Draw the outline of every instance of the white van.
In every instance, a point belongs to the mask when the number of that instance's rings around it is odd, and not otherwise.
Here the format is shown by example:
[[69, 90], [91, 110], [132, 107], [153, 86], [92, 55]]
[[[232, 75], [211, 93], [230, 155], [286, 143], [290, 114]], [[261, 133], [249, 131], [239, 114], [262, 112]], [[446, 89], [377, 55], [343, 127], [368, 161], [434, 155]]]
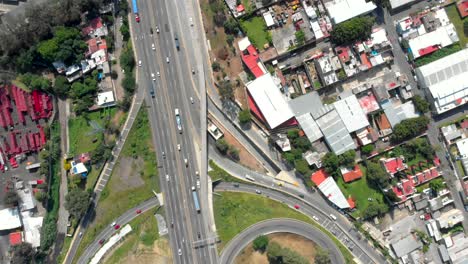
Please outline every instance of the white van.
[[332, 214], [329, 215], [332, 220], [336, 221], [337, 220], [336, 216], [335, 216]]

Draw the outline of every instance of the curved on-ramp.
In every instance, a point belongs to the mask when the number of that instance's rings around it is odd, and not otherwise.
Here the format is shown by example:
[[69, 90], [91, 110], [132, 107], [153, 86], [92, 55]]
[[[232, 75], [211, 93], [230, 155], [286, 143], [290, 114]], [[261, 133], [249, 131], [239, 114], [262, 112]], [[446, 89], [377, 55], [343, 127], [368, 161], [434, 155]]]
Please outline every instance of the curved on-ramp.
[[304, 237], [314, 242], [319, 246], [329, 251], [331, 263], [337, 264], [346, 263], [343, 256], [338, 248], [330, 238], [315, 227], [302, 221], [286, 218], [278, 218], [263, 221], [255, 224], [247, 228], [231, 240], [222, 252], [220, 259], [220, 264], [229, 264], [233, 263], [237, 255], [252, 241], [258, 236], [263, 234], [280, 233], [293, 233]]

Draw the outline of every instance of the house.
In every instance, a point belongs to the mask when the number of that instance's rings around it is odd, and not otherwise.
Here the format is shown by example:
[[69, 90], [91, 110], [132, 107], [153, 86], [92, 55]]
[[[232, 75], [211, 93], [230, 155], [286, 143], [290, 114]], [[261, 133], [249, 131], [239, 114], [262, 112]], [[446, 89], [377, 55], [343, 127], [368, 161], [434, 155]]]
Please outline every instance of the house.
[[84, 164], [80, 162], [81, 163], [78, 163], [74, 161], [71, 162], [71, 167], [70, 171], [72, 175], [80, 175], [84, 178], [87, 177], [88, 171], [88, 170]]
[[355, 95], [351, 95], [335, 102], [333, 104], [340, 117], [344, 124], [348, 132], [351, 133], [361, 129], [369, 126], [369, 122], [357, 99]]
[[277, 140], [275, 142], [278, 147], [284, 152], [286, 151], [290, 151], [291, 150], [291, 146], [290, 141], [286, 135], [282, 134], [277, 134]]
[[393, 101], [388, 101], [382, 104], [381, 105], [388, 120], [393, 128], [402, 121], [406, 119], [419, 117], [419, 113], [417, 112], [415, 107], [412, 101], [408, 101], [402, 104], [399, 100], [391, 100]]
[[351, 77], [359, 72], [359, 63], [349, 46], [340, 46], [335, 48], [335, 51], [341, 62], [343, 68], [347, 76], [347, 77]]
[[208, 131], [211, 136], [216, 140], [220, 139], [223, 135], [223, 132], [215, 125], [209, 121], [208, 122]]
[[321, 78], [323, 84], [328, 85], [330, 85], [339, 81], [338, 77], [337, 72], [342, 69], [342, 67], [339, 59], [334, 53], [330, 52], [315, 60], [316, 68], [320, 78]]
[[316, 113], [322, 109], [323, 105], [319, 95], [316, 91], [313, 91], [289, 101], [289, 105], [294, 114], [295, 117], [310, 142], [314, 142], [318, 140], [323, 137], [323, 135], [318, 125], [312, 115], [312, 113]]
[[276, 25], [276, 23], [273, 18], [272, 13], [268, 11], [268, 12], [263, 13], [263, 17], [265, 21], [267, 28], [270, 28]]
[[107, 50], [107, 43], [105, 39], [99, 38], [93, 38], [87, 41], [86, 42], [88, 46], [88, 50], [86, 51], [85, 56], [87, 57], [96, 52], [100, 50]]
[[390, 2], [391, 11], [394, 12], [398, 12], [396, 11], [401, 10], [405, 8], [406, 8], [414, 3], [421, 1], [419, 0], [392, 0], [388, 1]]
[[9, 236], [10, 246], [12, 247], [20, 244], [24, 241], [23, 240], [22, 232], [12, 232], [14, 233], [10, 233]]
[[332, 203], [339, 208], [344, 209], [351, 208], [350, 204], [341, 191], [333, 178], [328, 175], [324, 170], [325, 169], [321, 169], [311, 175], [311, 179], [316, 185], [325, 197]]
[[376, 9], [376, 5], [372, 1], [358, 0], [332, 0], [324, 3], [325, 7], [326, 8], [331, 20], [334, 24], [338, 24], [342, 22], [346, 21], [354, 17], [365, 15], [371, 12]]
[[462, 19], [468, 16], [468, 0], [462, 0], [457, 2], [457, 8], [459, 13]]
[[322, 157], [326, 154], [324, 153], [313, 152], [309, 150], [301, 155], [305, 159], [309, 166], [314, 166], [317, 168], [321, 168], [322, 166], [322, 161], [321, 163]]
[[465, 263], [468, 258], [468, 239], [463, 232], [462, 232], [448, 238], [451, 240], [449, 246], [447, 246], [448, 256], [449, 254], [450, 263]]
[[410, 48], [409, 50], [414, 59], [427, 55], [436, 51], [440, 49], [451, 45], [459, 41], [458, 35], [457, 35], [455, 27], [453, 24], [450, 24], [445, 26], [437, 28], [436, 30], [425, 34], [420, 35], [417, 37], [409, 39], [408, 43]]
[[390, 158], [384, 159], [386, 158], [381, 158], [380, 161], [381, 164], [387, 173], [392, 177], [398, 172], [405, 170], [407, 167], [407, 166], [404, 162], [404, 158], [403, 156], [399, 156], [399, 157]]
[[102, 92], [97, 94], [97, 100], [96, 104], [100, 107], [108, 107], [115, 106], [116, 104], [115, 98], [113, 92], [114, 91], [105, 91], [107, 92]]
[[99, 17], [92, 19], [87, 26], [82, 29], [82, 34], [83, 36], [87, 36], [92, 38], [103, 37], [107, 35], [108, 33], [107, 26], [105, 25], [100, 17]]
[[296, 125], [297, 121], [294, 119], [294, 115], [280, 90], [280, 84], [268, 73], [267, 73], [246, 84], [247, 87], [249, 104], [251, 110], [257, 118], [266, 124], [270, 129], [274, 129], [280, 126], [287, 126]]
[[461, 210], [457, 209], [453, 209], [449, 211], [442, 213], [436, 220], [437, 224], [440, 229], [447, 229], [452, 227], [460, 223], [464, 220], [463, 212]]
[[257, 78], [267, 73], [267, 70], [263, 63], [260, 61], [258, 53], [256, 49], [251, 43], [248, 38], [249, 37], [245, 37], [238, 42], [238, 46], [241, 53], [241, 57], [243, 62], [249, 69], [253, 75]]
[[90, 154], [87, 151], [86, 153], [82, 153], [74, 157], [73, 160], [78, 163], [88, 164], [91, 160]]
[[465, 171], [468, 171], [468, 138], [464, 138], [464, 139], [457, 141], [456, 144], [459, 154], [459, 158]]
[[465, 104], [468, 102], [468, 80], [466, 77], [466, 70], [468, 67], [468, 49], [464, 49], [416, 69], [416, 76], [418, 77], [418, 81], [422, 89], [427, 89], [426, 93], [430, 103], [431, 103], [436, 114], [440, 114]]
[[459, 139], [461, 139], [465, 137], [464, 133], [460, 132], [462, 131], [458, 129], [455, 124], [450, 124], [452, 125], [446, 126], [441, 128], [441, 132], [444, 137], [447, 144], [448, 145], [450, 145], [455, 142]]
[[61, 61], [55, 61], [57, 62], [53, 62], [52, 64], [56, 70], [57, 72], [57, 73], [61, 74], [66, 72], [67, 68], [65, 64]]
[[0, 231], [4, 231], [16, 229], [22, 226], [22, 225], [18, 208], [5, 208], [7, 209], [0, 210]]
[[[396, 257], [400, 259], [400, 258], [404, 258], [409, 254], [414, 251], [422, 248], [422, 243], [417, 239], [416, 239], [414, 235], [411, 234], [395, 242], [390, 245]], [[407, 262], [402, 262], [405, 263]]]
[[359, 165], [357, 163], [354, 167], [354, 168], [349, 169], [351, 168], [342, 167], [341, 166], [340, 171], [343, 177], [344, 182], [348, 183], [359, 179], [362, 178], [363, 174]]

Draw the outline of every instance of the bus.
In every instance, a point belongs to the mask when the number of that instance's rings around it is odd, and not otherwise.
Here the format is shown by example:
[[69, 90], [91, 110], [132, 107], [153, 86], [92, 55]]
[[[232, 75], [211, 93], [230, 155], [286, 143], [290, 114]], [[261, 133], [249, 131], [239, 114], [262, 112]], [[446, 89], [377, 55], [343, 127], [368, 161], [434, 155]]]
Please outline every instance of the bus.
[[196, 189], [195, 191], [193, 186], [192, 190], [192, 194], [194, 202], [195, 208], [198, 213], [200, 213], [200, 207], [197, 194], [196, 191]]
[[137, 2], [137, 0], [132, 0], [132, 4], [133, 12], [135, 15], [136, 22], [138, 22], [139, 24], [140, 21], [138, 9]]

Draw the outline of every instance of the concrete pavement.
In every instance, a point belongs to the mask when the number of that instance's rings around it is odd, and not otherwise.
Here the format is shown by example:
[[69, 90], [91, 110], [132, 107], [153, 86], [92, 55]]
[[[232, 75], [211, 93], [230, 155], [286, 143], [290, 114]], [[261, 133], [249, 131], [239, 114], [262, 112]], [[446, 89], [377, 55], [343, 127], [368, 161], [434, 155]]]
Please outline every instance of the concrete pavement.
[[329, 251], [331, 263], [345, 263], [344, 258], [337, 246], [333, 242], [331, 239], [315, 227], [304, 222], [291, 219], [280, 219], [273, 219], [260, 222], [251, 226], [235, 237], [231, 240], [222, 252], [220, 259], [220, 264], [229, 264], [234, 263], [235, 257], [253, 240], [260, 235], [283, 232], [281, 233], [293, 233], [304, 237], [314, 242], [320, 247]]

